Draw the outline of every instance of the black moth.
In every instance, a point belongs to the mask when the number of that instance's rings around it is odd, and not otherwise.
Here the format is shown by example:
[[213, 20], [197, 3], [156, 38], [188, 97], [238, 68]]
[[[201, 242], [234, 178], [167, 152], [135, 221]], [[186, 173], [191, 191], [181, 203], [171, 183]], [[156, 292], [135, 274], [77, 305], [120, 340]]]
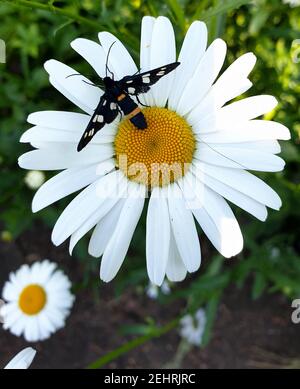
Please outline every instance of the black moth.
[[[101, 97], [99, 103], [94, 112], [78, 144], [77, 151], [81, 151], [91, 140], [95, 134], [107, 124], [111, 123], [116, 118], [119, 113], [126, 115], [137, 128], [142, 130], [147, 128], [146, 120], [141, 110], [135, 102], [130, 96], [135, 96], [138, 102], [143, 106], [138, 97], [139, 94], [148, 92], [151, 86], [155, 84], [158, 80], [176, 68], [180, 62], [174, 62], [143, 73], [130, 76], [126, 76], [117, 81], [107, 75], [103, 79], [104, 89], [104, 93]], [[109, 70], [106, 63], [106, 71]]]

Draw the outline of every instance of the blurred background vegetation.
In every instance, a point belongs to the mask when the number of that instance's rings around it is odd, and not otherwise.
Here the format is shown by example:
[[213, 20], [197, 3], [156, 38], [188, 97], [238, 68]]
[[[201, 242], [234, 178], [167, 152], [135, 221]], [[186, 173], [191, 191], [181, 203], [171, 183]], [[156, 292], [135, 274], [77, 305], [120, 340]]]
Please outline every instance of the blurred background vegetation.
[[[252, 299], [258, 299], [264, 293], [278, 292], [285, 295], [289, 305], [292, 298], [300, 297], [300, 227], [299, 143], [300, 125], [300, 7], [292, 7], [280, 0], [227, 0], [169, 0], [163, 2], [159, 0], [106, 0], [102, 1], [78, 0], [41, 2], [0, 0], [0, 38], [6, 42], [7, 63], [0, 65], [0, 210], [1, 240], [7, 242], [16, 240], [37, 223], [41, 223], [50, 230], [58, 216], [69, 200], [63, 200], [36, 214], [32, 214], [30, 205], [34, 192], [26, 183], [25, 177], [27, 172], [17, 166], [18, 156], [27, 150], [27, 146], [19, 143], [20, 135], [30, 126], [25, 122], [29, 113], [40, 110], [74, 110], [74, 106], [50, 86], [43, 64], [47, 59], [55, 58], [90, 76], [92, 70], [70, 47], [70, 42], [78, 36], [97, 40], [97, 31], [107, 30], [115, 34], [123, 41], [138, 63], [140, 25], [143, 15], [167, 15], [175, 26], [178, 50], [189, 25], [193, 20], [200, 19], [208, 23], [210, 41], [221, 36], [228, 44], [227, 66], [243, 53], [253, 51], [259, 60], [250, 77], [254, 85], [247, 95], [272, 94], [279, 100], [279, 106], [265, 118], [281, 122], [292, 131], [292, 141], [282, 143], [282, 156], [287, 163], [284, 172], [259, 175], [280, 194], [283, 204], [280, 212], [270, 211], [266, 222], [262, 223], [233, 206], [244, 233], [245, 248], [239, 256], [229, 261], [220, 257], [201, 233], [200, 237], [204, 250], [204, 267], [184, 283], [173, 287], [170, 295], [160, 295], [157, 303], [166, 305], [174, 301], [180, 300], [182, 308], [178, 315], [204, 307], [207, 314], [207, 322], [202, 345], [207, 344], [212, 334], [213, 325], [218, 306], [227, 288], [234, 284], [241, 288], [250, 280]], [[139, 224], [126, 262], [113, 284], [116, 295], [120, 295], [126, 287], [143, 288], [147, 285], [145, 262], [145, 217]], [[98, 261], [88, 259], [87, 242], [84, 238], [75, 250], [75, 259], [80, 262], [83, 270], [78, 288], [94, 287], [99, 289], [101, 285], [98, 277]], [[144, 322], [123, 330], [143, 337], [160, 336], [154, 320]], [[175, 321], [171, 321], [171, 328], [177, 325], [176, 316]]]

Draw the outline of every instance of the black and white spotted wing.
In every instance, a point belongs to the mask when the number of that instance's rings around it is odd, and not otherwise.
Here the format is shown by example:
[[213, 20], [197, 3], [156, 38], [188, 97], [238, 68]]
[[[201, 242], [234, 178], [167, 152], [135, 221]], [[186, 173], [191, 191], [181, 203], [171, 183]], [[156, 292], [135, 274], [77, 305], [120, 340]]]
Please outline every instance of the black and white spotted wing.
[[126, 76], [118, 82], [120, 86], [120, 88], [127, 92], [128, 94], [133, 95], [138, 95], [142, 93], [145, 93], [149, 91], [151, 86], [153, 85], [163, 77], [175, 69], [180, 63], [179, 62], [175, 62], [170, 64], [165, 65], [152, 70], [131, 76]]
[[98, 105], [94, 112], [88, 125], [80, 140], [78, 145], [77, 150], [78, 151], [82, 150], [91, 140], [96, 133], [100, 130], [107, 124], [111, 123], [117, 116], [118, 112], [117, 103], [113, 102], [110, 96], [105, 92], [101, 97]]
[[111, 123], [117, 116], [119, 111], [130, 116], [129, 120], [139, 129], [146, 129], [147, 127], [146, 119], [138, 106], [130, 96], [135, 96], [140, 103], [138, 96], [139, 94], [148, 92], [151, 86], [173, 70], [181, 63], [175, 62], [142, 73], [124, 77], [120, 80], [116, 81], [112, 78], [107, 76], [102, 79], [105, 88], [105, 92], [100, 99], [99, 103], [93, 114], [89, 123], [81, 138], [77, 148], [78, 151], [82, 150], [91, 140], [95, 134], [107, 124]]

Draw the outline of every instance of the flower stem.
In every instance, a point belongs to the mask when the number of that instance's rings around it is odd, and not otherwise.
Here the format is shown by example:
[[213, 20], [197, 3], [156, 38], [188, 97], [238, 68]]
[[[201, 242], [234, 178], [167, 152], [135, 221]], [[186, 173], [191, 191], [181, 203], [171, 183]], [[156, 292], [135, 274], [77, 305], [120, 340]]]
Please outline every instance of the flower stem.
[[150, 340], [161, 336], [165, 334], [175, 328], [179, 324], [180, 316], [165, 325], [157, 328], [151, 331], [151, 333], [138, 337], [126, 343], [101, 357], [97, 360], [90, 364], [87, 368], [90, 369], [97, 369], [116, 359], [120, 356], [134, 349]]

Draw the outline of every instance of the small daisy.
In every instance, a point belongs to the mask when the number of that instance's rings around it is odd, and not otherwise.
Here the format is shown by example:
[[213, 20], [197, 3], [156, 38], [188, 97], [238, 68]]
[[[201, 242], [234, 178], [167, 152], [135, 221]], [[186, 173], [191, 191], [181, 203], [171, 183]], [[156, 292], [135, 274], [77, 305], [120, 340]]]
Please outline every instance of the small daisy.
[[3, 328], [10, 330], [11, 333], [17, 336], [24, 335], [25, 339], [30, 342], [34, 342], [47, 339], [51, 334], [64, 327], [66, 318], [69, 314], [71, 308], [73, 304], [74, 298], [70, 292], [71, 284], [69, 280], [63, 272], [56, 269], [57, 265], [46, 260], [34, 263], [30, 268], [28, 265], [22, 265], [20, 269], [14, 273], [10, 274], [9, 279], [4, 286], [2, 296], [6, 303], [1, 309], [0, 312], [4, 320]]
[[152, 299], [157, 299], [160, 292], [165, 295], [171, 294], [170, 293], [170, 286], [167, 280], [164, 280], [161, 286], [159, 287], [156, 285], [150, 282], [149, 283], [146, 289], [146, 293], [149, 298]]
[[205, 328], [206, 322], [206, 315], [204, 309], [199, 309], [194, 316], [190, 315], [184, 316], [180, 321], [180, 333], [181, 337], [185, 339], [189, 343], [193, 345], [200, 346], [202, 342], [202, 339]]
[[[22, 135], [21, 142], [29, 143], [36, 149], [19, 157], [19, 165], [26, 169], [49, 170], [63, 170], [39, 188], [33, 200], [32, 209], [36, 212], [66, 196], [81, 190], [59, 217], [52, 234], [52, 242], [58, 246], [70, 237], [70, 254], [76, 244], [89, 230], [93, 229], [88, 249], [91, 256], [102, 257], [100, 272], [101, 279], [108, 282], [114, 278], [122, 264], [144, 207], [145, 197], [150, 194], [146, 225], [146, 259], [149, 278], [152, 283], [161, 285], [166, 276], [171, 281], [182, 281], [188, 272], [195, 272], [201, 265], [201, 251], [195, 220], [219, 252], [227, 258], [236, 255], [243, 249], [243, 238], [238, 223], [226, 199], [263, 221], [267, 218], [267, 207], [278, 210], [282, 204], [280, 198], [268, 185], [247, 170], [274, 172], [284, 169], [284, 161], [276, 155], [281, 151], [277, 139], [290, 139], [289, 130], [278, 122], [254, 119], [276, 108], [277, 100], [269, 95], [254, 96], [224, 105], [253, 86], [248, 77], [257, 60], [252, 53], [243, 54], [218, 78], [226, 56], [226, 43], [218, 38], [207, 48], [207, 28], [203, 22], [195, 21], [187, 32], [178, 57], [180, 64], [175, 71], [161, 78], [141, 100], [148, 107], [140, 106], [147, 121], [147, 130], [137, 130], [127, 118], [105, 125], [82, 151], [77, 152], [77, 145], [103, 92], [83, 76], [67, 77], [77, 72], [63, 63], [51, 59], [44, 64], [52, 85], [85, 113], [54, 111], [35, 112], [27, 118], [33, 126]], [[139, 70], [124, 46], [114, 35], [102, 31], [99, 35], [100, 44], [80, 37], [70, 44], [94, 69], [100, 77], [104, 78], [109, 47], [110, 51], [108, 66], [116, 81]], [[165, 17], [144, 17], [142, 23], [139, 69], [143, 72], [174, 62], [176, 58], [175, 35], [170, 21]]]
[[39, 188], [45, 181], [45, 175], [43, 172], [39, 171], [29, 171], [26, 175], [24, 179], [25, 183], [30, 189], [35, 190]]
[[28, 347], [23, 350], [16, 355], [4, 368], [5, 369], [28, 369], [28, 368], [31, 364], [36, 354], [36, 350], [30, 347]]

